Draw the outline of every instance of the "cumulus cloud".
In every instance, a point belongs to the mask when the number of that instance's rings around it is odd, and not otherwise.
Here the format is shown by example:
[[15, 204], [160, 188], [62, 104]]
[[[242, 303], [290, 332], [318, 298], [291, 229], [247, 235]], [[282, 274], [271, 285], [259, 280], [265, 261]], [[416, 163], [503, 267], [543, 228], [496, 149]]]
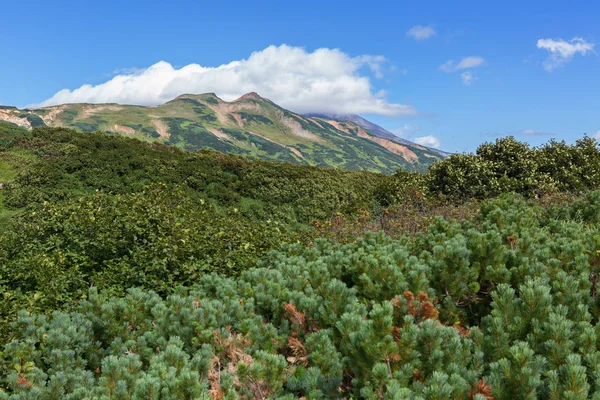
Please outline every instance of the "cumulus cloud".
[[323, 48], [310, 52], [301, 48], [283, 45], [270, 47], [253, 53], [247, 58], [216, 67], [207, 67], [196, 64], [190, 64], [178, 69], [167, 62], [161, 61], [143, 70], [118, 75], [106, 82], [95, 86], [85, 85], [73, 90], [63, 89], [38, 106], [46, 106], [67, 103], [113, 103], [147, 105], [161, 104], [185, 93], [202, 93], [213, 92], [226, 101], [231, 101], [248, 92], [256, 92], [287, 108], [300, 113], [317, 112], [367, 114], [376, 114], [388, 116], [408, 116], [418, 114], [414, 106], [387, 102], [384, 91], [375, 92], [368, 76], [364, 74], [363, 68], [368, 67], [376, 77], [381, 77], [385, 58], [381, 56], [362, 55], [357, 57], [351, 57], [340, 50]]
[[469, 71], [466, 71], [461, 74], [461, 78], [464, 85], [469, 86], [471, 86], [474, 79], [474, 77], [473, 73]]
[[531, 136], [556, 136], [552, 133], [546, 132], [542, 132], [531, 129], [525, 129], [520, 132], [520, 133]]
[[401, 127], [393, 129], [390, 130], [390, 132], [397, 136], [404, 138], [406, 138], [410, 137], [416, 133], [420, 130], [419, 126], [415, 124], [406, 124]]
[[474, 68], [481, 66], [485, 64], [485, 60], [483, 57], [475, 56], [464, 57], [458, 64], [455, 64], [454, 60], [450, 60], [440, 66], [439, 69], [444, 72], [450, 73], [465, 69], [469, 69]]
[[600, 140], [600, 130], [598, 130], [592, 137], [596, 139]]
[[428, 147], [433, 148], [439, 149], [441, 145], [440, 139], [432, 135], [427, 135], [416, 137], [421, 130], [420, 126], [416, 124], [404, 124], [403, 126], [398, 128], [392, 129], [389, 131], [397, 136], [411, 141], [417, 144]]
[[581, 38], [576, 37], [568, 41], [560, 39], [556, 40], [552, 39], [539, 39], [537, 42], [537, 48], [547, 50], [550, 54], [543, 64], [545, 70], [549, 72], [571, 61], [576, 54], [586, 55], [587, 54], [594, 51], [594, 44], [587, 42]]
[[130, 74], [128, 75], [141, 73], [145, 70], [143, 68], [131, 67], [129, 68], [118, 68], [112, 71], [112, 73], [107, 75], [109, 75], [113, 76], [117, 75]]
[[436, 35], [435, 29], [431, 26], [426, 26], [416, 25], [411, 28], [407, 31], [407, 35], [410, 36], [416, 40], [421, 41], [419, 40], [424, 40]]
[[436, 137], [431, 135], [427, 135], [429, 136], [418, 137], [413, 140], [416, 143], [423, 146], [439, 149], [441, 144], [439, 139]]
[[383, 78], [382, 66], [387, 60], [382, 56], [363, 55], [355, 58], [358, 64], [363, 64], [368, 66], [374, 74], [376, 78], [380, 79]]

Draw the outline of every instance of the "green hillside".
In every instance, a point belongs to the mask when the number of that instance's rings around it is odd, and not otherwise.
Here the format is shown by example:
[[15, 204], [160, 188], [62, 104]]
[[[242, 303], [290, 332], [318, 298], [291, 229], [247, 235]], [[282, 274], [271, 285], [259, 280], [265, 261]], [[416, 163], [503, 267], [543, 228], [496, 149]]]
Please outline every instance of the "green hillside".
[[0, 119], [27, 128], [44, 126], [70, 128], [86, 132], [100, 131], [172, 145], [188, 150], [203, 149], [212, 149], [231, 154], [243, 155], [250, 158], [299, 163], [303, 164], [392, 173], [399, 169], [424, 171], [433, 161], [444, 158], [440, 153], [415, 144], [411, 145], [397, 143], [389, 139], [377, 137], [353, 122], [342, 122], [314, 117], [304, 117], [286, 110], [254, 93], [250, 93], [233, 102], [225, 102], [213, 94], [193, 95], [183, 95], [158, 107], [148, 107], [111, 104], [69, 104], [36, 109], [20, 110], [8, 107], [0, 108]]

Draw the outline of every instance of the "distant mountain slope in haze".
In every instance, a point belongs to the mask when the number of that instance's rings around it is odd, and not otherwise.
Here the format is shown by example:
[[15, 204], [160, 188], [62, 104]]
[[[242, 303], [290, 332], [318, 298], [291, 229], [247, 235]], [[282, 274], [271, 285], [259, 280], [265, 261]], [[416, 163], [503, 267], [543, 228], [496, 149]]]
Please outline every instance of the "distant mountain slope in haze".
[[[384, 128], [357, 115], [353, 114], [319, 114], [313, 113], [304, 115], [308, 117], [319, 117], [339, 121], [349, 121], [354, 123], [378, 137], [388, 139], [409, 146], [419, 146], [418, 144], [403, 138], [397, 136]], [[439, 154], [445, 158], [451, 154], [438, 149], [429, 148], [430, 150]]]
[[155, 107], [112, 104], [67, 104], [40, 108], [19, 110], [13, 107], [0, 107], [0, 121], [5, 121], [29, 129], [42, 126], [71, 128], [86, 132], [100, 131], [132, 137], [147, 141], [156, 141], [190, 150], [206, 148], [253, 158], [359, 170], [364, 170], [391, 173], [399, 169], [423, 171], [435, 160], [445, 158], [443, 153], [394, 137], [384, 136], [387, 131], [357, 116], [352, 116], [352, 120], [342, 120], [325, 115], [303, 116], [287, 110], [255, 93], [249, 93], [232, 102], [223, 101], [212, 93], [198, 95], [186, 94], [164, 104]]

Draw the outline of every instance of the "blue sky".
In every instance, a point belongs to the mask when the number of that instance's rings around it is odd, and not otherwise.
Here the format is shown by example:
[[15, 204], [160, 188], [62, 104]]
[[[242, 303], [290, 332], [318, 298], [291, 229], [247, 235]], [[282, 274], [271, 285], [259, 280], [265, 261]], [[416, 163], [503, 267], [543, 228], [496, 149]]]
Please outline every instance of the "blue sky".
[[585, 134], [600, 135], [600, 61], [595, 44], [600, 42], [600, 2], [531, 1], [475, 2], [423, 1], [419, 2], [233, 1], [228, 2], [107, 0], [100, 2], [60, 1], [29, 1], [26, 7], [14, 1], [2, 5], [0, 53], [0, 104], [22, 106], [80, 101], [152, 104], [185, 92], [215, 92], [227, 100], [246, 90], [253, 89], [295, 111], [355, 112], [409, 139], [438, 145], [448, 151], [472, 151], [482, 142], [511, 134], [536, 146], [553, 138], [572, 142]]

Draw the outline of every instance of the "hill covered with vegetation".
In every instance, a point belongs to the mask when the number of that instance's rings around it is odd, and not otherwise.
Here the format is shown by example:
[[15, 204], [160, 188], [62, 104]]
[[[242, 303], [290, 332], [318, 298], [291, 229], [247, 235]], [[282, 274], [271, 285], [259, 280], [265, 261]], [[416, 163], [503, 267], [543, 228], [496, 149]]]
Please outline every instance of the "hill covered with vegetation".
[[151, 107], [111, 104], [68, 104], [42, 108], [21, 110], [11, 107], [0, 107], [0, 120], [30, 129], [36, 127], [64, 127], [86, 132], [102, 131], [175, 146], [186, 150], [207, 149], [259, 159], [390, 173], [398, 169], [425, 171], [431, 163], [445, 157], [446, 153], [424, 147], [414, 143], [381, 136], [376, 129], [370, 130], [353, 121], [339, 121], [326, 116], [310, 117], [293, 113], [254, 93], [250, 93], [233, 102], [226, 102], [212, 94], [182, 95], [162, 105]]
[[436, 163], [425, 173], [400, 171], [391, 175], [261, 161], [211, 151], [187, 152], [171, 146], [112, 135], [45, 128], [27, 131], [7, 124], [0, 125], [0, 346], [0, 398], [145, 399], [215, 398], [520, 399], [583, 399], [600, 397], [599, 306], [597, 293], [600, 243], [600, 152], [596, 140], [585, 138], [572, 145], [554, 141], [535, 149], [508, 137], [480, 146], [475, 155], [458, 154]]

